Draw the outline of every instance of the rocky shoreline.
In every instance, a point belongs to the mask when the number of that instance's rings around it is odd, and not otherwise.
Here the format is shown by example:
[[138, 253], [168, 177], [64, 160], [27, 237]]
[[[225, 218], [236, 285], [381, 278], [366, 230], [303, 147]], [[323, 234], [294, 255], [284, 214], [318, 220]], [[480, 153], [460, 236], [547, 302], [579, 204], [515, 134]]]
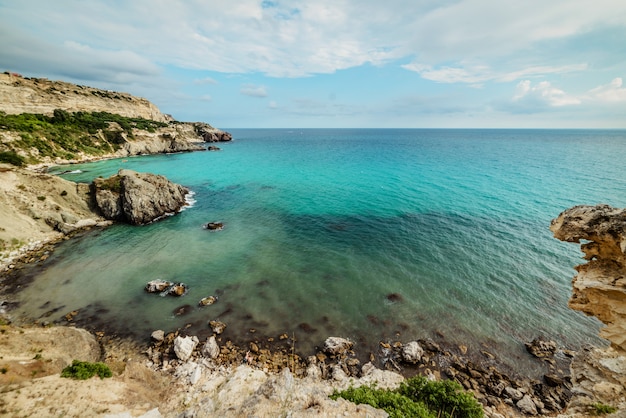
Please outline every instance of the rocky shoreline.
[[[147, 367], [155, 373], [171, 376], [184, 384], [186, 393], [199, 403], [186, 409], [190, 416], [201, 416], [208, 408], [199, 397], [206, 395], [206, 388], [216, 373], [224, 378], [245, 369], [250, 373], [262, 372], [267, 380], [272, 376], [280, 380], [306, 379], [329, 390], [347, 386], [349, 382], [372, 382], [372, 376], [394, 382], [418, 374], [434, 379], [453, 379], [472, 392], [483, 405], [487, 416], [496, 418], [510, 416], [586, 416], [591, 400], [598, 400], [624, 408], [624, 371], [626, 367], [620, 340], [609, 351], [591, 347], [578, 354], [558, 346], [552, 341], [540, 338], [526, 344], [528, 352], [540, 362], [545, 371], [541, 379], [518, 376], [498, 364], [497, 358], [487, 350], [472, 351], [463, 346], [452, 346], [426, 338], [413, 341], [381, 341], [378, 353], [370, 354], [370, 361], [362, 362], [364, 353], [354, 352], [352, 342], [338, 337], [330, 337], [315, 355], [303, 359], [295, 349], [295, 336], [255, 336], [246, 343], [236, 343], [222, 334], [225, 324], [211, 324], [214, 332], [203, 341], [182, 329], [171, 332], [156, 331], [146, 343], [137, 347]], [[610, 207], [575, 207], [554, 221], [552, 227], [557, 237], [571, 241], [583, 239], [590, 240], [595, 244], [586, 244], [587, 259], [598, 264], [602, 257], [611, 257], [610, 265], [624, 261], [614, 249], [604, 252], [599, 248], [616, 245], [601, 239], [598, 231], [566, 235], [561, 229], [572, 219], [584, 224], [599, 225], [598, 219], [607, 219], [606, 210], [620, 220], [621, 213]], [[100, 212], [110, 219], [121, 219], [120, 211], [108, 211], [102, 208], [124, 208], [119, 187], [127, 177], [130, 183], [147, 181], [150, 196], [156, 183], [169, 195], [175, 195], [173, 206], [181, 207], [186, 189], [176, 185], [161, 187], [167, 180], [123, 170], [117, 175], [91, 185], [95, 199], [102, 192]], [[45, 260], [54, 249], [54, 242], [35, 245], [8, 269], [1, 273], [2, 293], [6, 295], [28, 285], [16, 272], [24, 265]], [[76, 311], [65, 315], [65, 325], [86, 327], [101, 339], [122, 342], [109, 330], [91, 328], [89, 318], [81, 318]], [[85, 228], [69, 228], [63, 232], [63, 236], [57, 240], [69, 238]], [[602, 275], [611, 277], [614, 272], [602, 263]], [[617, 226], [603, 228], [611, 237]], [[3, 310], [10, 310], [11, 302], [3, 304]], [[575, 291], [572, 301], [581, 300]], [[607, 358], [612, 359], [611, 367], [606, 367]], [[268, 399], [256, 399], [260, 406]], [[343, 348], [335, 349], [330, 341]], [[618, 278], [612, 283], [621, 286]], [[197, 385], [204, 377], [204, 386]], [[93, 227], [96, 223], [88, 223], [86, 227]], [[591, 218], [583, 221], [585, 213]], [[589, 269], [578, 267], [579, 272]], [[316, 405], [325, 404], [317, 399]], [[168, 205], [165, 213], [172, 210]]]

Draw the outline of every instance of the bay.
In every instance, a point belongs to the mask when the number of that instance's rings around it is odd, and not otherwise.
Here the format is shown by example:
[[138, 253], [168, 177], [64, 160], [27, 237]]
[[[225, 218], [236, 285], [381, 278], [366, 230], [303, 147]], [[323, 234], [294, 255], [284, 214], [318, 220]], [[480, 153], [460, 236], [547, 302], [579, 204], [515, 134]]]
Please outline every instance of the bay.
[[[173, 330], [191, 323], [190, 332], [208, 336], [208, 320], [227, 322], [227, 337], [239, 342], [286, 333], [297, 338], [296, 350], [308, 355], [331, 334], [355, 339], [361, 352], [376, 352], [379, 341], [406, 341], [430, 337], [476, 349], [487, 348], [508, 364], [533, 368], [522, 344], [542, 334], [574, 350], [585, 344], [605, 344], [598, 336], [599, 322], [567, 307], [575, 265], [583, 262], [578, 246], [557, 241], [548, 229], [551, 219], [572, 205], [605, 203], [623, 208], [626, 197], [626, 131], [587, 130], [257, 129], [232, 129], [234, 142], [219, 145], [223, 151], [135, 157], [72, 166], [63, 177], [84, 183], [124, 168], [160, 174], [193, 190], [194, 205], [177, 215], [144, 227], [118, 225], [63, 243], [36, 274], [35, 282], [20, 293], [20, 318], [56, 320], [74, 309], [93, 322], [146, 341], [153, 329]], [[152, 278], [185, 282], [191, 289], [182, 299], [144, 293], [143, 287]], [[216, 220], [225, 223], [224, 231], [206, 231], [202, 225]], [[219, 302], [207, 307], [197, 307], [199, 299], [216, 294]], [[183, 305], [188, 305], [186, 316], [174, 314]], [[69, 167], [57, 167], [57, 174]]]

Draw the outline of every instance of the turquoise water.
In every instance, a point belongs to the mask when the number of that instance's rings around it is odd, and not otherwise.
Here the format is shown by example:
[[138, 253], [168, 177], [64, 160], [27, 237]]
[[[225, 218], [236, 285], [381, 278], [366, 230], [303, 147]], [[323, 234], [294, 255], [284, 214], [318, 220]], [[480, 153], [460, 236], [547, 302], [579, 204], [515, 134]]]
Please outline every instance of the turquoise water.
[[[49, 320], [55, 320], [78, 308], [93, 321], [145, 339], [153, 329], [171, 330], [189, 323], [197, 334], [208, 333], [207, 320], [218, 319], [228, 324], [228, 337], [242, 341], [261, 336], [296, 335], [299, 352], [309, 353], [329, 335], [351, 337], [364, 352], [375, 351], [380, 340], [432, 337], [476, 349], [487, 348], [512, 365], [527, 361], [522, 343], [543, 334], [574, 350], [586, 343], [599, 344], [599, 322], [567, 308], [575, 265], [582, 262], [578, 246], [555, 241], [548, 228], [552, 218], [573, 205], [604, 203], [622, 207], [626, 204], [626, 131], [531, 130], [231, 130], [236, 141], [219, 145], [223, 151], [139, 157], [71, 166], [83, 172], [62, 175], [70, 180], [87, 182], [100, 175], [108, 176], [123, 168], [162, 174], [194, 191], [195, 205], [174, 217], [143, 227], [119, 225], [61, 244], [30, 286], [20, 293], [22, 316], [35, 319], [52, 310]], [[188, 283], [191, 291], [180, 299], [144, 293], [144, 284], [153, 278]], [[210, 232], [201, 227], [209, 221], [224, 221], [224, 231]], [[217, 304], [200, 308], [197, 301], [208, 295], [219, 295]], [[191, 311], [182, 317], [172, 312], [188, 303]]]

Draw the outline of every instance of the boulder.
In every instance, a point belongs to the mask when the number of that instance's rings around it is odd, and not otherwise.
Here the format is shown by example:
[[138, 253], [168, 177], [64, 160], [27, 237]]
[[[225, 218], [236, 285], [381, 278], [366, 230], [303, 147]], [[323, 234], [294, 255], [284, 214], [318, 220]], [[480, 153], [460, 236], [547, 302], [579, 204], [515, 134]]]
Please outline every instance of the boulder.
[[197, 336], [189, 336], [183, 337], [179, 336], [174, 339], [174, 351], [176, 355], [180, 360], [185, 361], [189, 359], [199, 342]]
[[209, 322], [209, 325], [215, 334], [222, 334], [226, 327], [226, 324], [222, 322], [214, 320], [213, 320]]
[[138, 173], [134, 171], [122, 169], [115, 175], [107, 179], [97, 178], [92, 184], [92, 193], [97, 207], [106, 219], [125, 222], [136, 225], [145, 224], [155, 221], [167, 215], [176, 213], [186, 204], [185, 197], [189, 190], [182, 186], [171, 182], [162, 176], [148, 173]]
[[158, 280], [153, 280], [149, 282], [145, 285], [145, 290], [150, 293], [159, 293], [163, 292], [169, 288], [174, 283], [168, 282], [170, 281]]
[[163, 330], [154, 330], [156, 331], [152, 332], [151, 337], [154, 341], [158, 342], [162, 342], [164, 339], [165, 335]]
[[553, 357], [557, 349], [557, 345], [556, 342], [543, 339], [542, 337], [538, 337], [529, 343], [525, 343], [526, 348], [529, 353], [538, 358], [549, 358]]
[[529, 415], [537, 415], [538, 413], [536, 406], [532, 399], [529, 395], [525, 395], [522, 399], [518, 401], [516, 405], [524, 414]]
[[402, 357], [405, 362], [416, 364], [420, 361], [424, 351], [417, 341], [412, 341], [403, 346], [402, 351]]
[[169, 288], [167, 292], [169, 295], [176, 296], [182, 296], [186, 294], [188, 290], [188, 286], [183, 283], [175, 283]]
[[204, 229], [211, 230], [222, 230], [224, 226], [225, 225], [221, 222], [210, 222], [204, 225]]
[[325, 340], [324, 347], [324, 351], [332, 355], [342, 355], [353, 347], [353, 342], [347, 339], [339, 337], [329, 337]]
[[214, 359], [218, 357], [220, 353], [220, 349], [218, 344], [217, 344], [215, 336], [211, 336], [209, 337], [208, 337], [206, 342], [202, 349], [202, 354], [207, 357]]
[[199, 302], [199, 306], [205, 306], [214, 304], [218, 299], [218, 297], [216, 296], [207, 296], [209, 297], [202, 298]]

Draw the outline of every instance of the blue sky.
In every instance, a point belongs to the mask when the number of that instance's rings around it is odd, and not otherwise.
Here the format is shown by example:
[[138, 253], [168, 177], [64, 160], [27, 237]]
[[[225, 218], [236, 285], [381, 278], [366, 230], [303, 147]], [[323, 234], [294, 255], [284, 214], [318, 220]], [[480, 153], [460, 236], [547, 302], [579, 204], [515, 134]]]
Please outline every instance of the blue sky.
[[164, 112], [184, 121], [204, 121], [221, 128], [264, 127], [368, 127], [626, 128], [626, 1], [620, 0], [375, 0], [305, 0], [301, 1], [239, 0], [0, 0], [0, 71], [14, 71], [30, 77], [45, 77], [129, 93], [150, 99]]

